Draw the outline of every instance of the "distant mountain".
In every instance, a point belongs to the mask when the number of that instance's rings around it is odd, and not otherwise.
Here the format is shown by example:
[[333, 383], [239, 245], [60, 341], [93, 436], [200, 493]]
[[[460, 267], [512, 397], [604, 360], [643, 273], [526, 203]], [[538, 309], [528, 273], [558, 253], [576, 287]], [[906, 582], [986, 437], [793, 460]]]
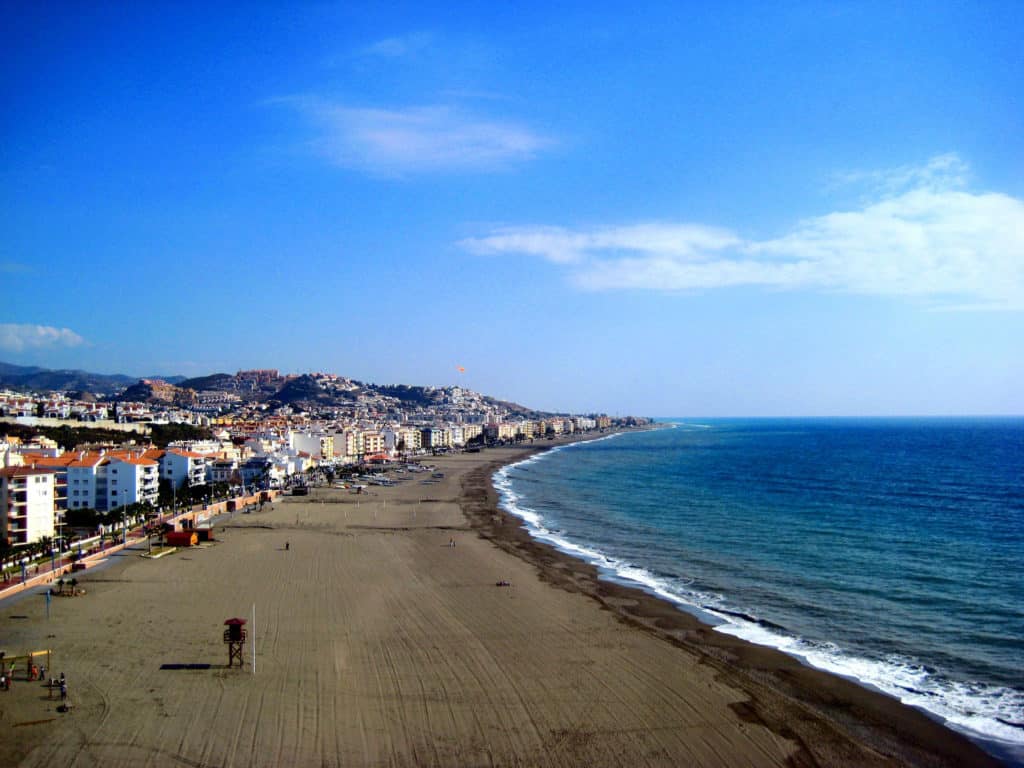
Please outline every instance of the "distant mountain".
[[123, 389], [137, 380], [136, 378], [118, 374], [112, 375], [97, 374], [79, 370], [53, 370], [30, 366], [20, 366], [0, 362], [0, 387], [21, 391], [38, 391], [71, 390], [86, 391], [102, 395], [110, 395]]
[[14, 376], [25, 375], [46, 371], [47, 369], [34, 366], [20, 366], [8, 363], [0, 362], [0, 377], [10, 375]]
[[[107, 375], [75, 370], [53, 370], [37, 367], [21, 366], [0, 362], [0, 387], [23, 392], [61, 391], [74, 392], [77, 398], [103, 398], [107, 400], [132, 401], [184, 406], [195, 402], [197, 391], [221, 391], [238, 393], [246, 402], [273, 402], [300, 407], [343, 405], [365, 398], [384, 397], [405, 408], [438, 406], [450, 401], [453, 395], [453, 388], [439, 388], [400, 384], [380, 385], [323, 375], [279, 376], [256, 382], [252, 379], [224, 373], [188, 378], [181, 376], [138, 378], [119, 374]], [[549, 415], [517, 404], [480, 395], [481, 401], [489, 407], [503, 407], [513, 414], [528, 418]]]
[[[53, 370], [34, 366], [20, 366], [0, 361], [0, 387], [22, 392], [37, 391], [65, 391], [81, 393], [90, 393], [101, 396], [109, 396], [117, 393], [139, 381], [139, 378], [120, 374], [100, 374], [74, 369]], [[156, 377], [173, 384], [184, 380], [182, 376]]]

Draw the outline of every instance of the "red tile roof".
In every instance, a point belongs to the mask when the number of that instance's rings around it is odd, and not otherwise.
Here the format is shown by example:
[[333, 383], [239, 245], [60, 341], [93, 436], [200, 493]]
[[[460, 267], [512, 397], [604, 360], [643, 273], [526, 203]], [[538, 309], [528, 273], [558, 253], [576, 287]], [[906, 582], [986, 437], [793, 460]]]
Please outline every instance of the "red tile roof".
[[13, 467], [7, 467], [0, 469], [0, 477], [5, 477], [9, 478], [42, 475], [51, 475], [55, 474], [54, 470], [40, 469], [24, 466], [17, 466]]

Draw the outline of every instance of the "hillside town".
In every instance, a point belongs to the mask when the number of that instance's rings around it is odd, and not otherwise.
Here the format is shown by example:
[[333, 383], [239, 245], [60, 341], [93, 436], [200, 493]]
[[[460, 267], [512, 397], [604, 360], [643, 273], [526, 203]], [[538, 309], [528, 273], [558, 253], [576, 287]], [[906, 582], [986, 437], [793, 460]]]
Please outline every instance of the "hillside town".
[[[287, 488], [315, 474], [333, 476], [343, 470], [415, 460], [418, 456], [530, 441], [645, 424], [648, 420], [631, 417], [614, 419], [604, 414], [572, 415], [542, 414], [456, 386], [441, 388], [396, 386], [374, 387], [331, 374], [282, 375], [269, 368], [205, 378], [206, 390], [154, 379], [143, 379], [114, 396], [99, 398], [61, 391], [27, 393], [0, 390], [0, 499], [3, 506], [0, 546], [9, 554], [38, 544], [65, 548], [75, 534], [94, 533], [81, 528], [117, 524], [113, 512], [130, 510], [135, 518], [154, 517], [179, 499], [210, 502], [231, 492]], [[43, 433], [50, 427], [90, 427], [105, 438], [66, 446]], [[159, 425], [184, 425], [191, 436], [156, 446], [150, 435]]]

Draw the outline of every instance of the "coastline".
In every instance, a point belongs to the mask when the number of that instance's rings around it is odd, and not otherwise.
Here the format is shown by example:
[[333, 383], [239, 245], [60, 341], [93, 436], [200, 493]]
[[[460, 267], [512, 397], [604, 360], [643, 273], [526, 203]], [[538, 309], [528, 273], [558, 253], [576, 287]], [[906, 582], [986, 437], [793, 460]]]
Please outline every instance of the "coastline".
[[[308, 496], [286, 498], [217, 526], [217, 542], [155, 560], [142, 559], [143, 544], [116, 554], [101, 572], [83, 575], [87, 596], [55, 600], [48, 616], [40, 589], [0, 607], [1, 648], [9, 654], [51, 648], [53, 673], [67, 672], [73, 711], [59, 714], [45, 687], [20, 680], [0, 698], [0, 765], [204, 766], [499, 765], [610, 766], [998, 765], [973, 744], [912, 709], [771, 651], [709, 630], [687, 614], [637, 589], [600, 581], [593, 568], [532, 539], [517, 519], [499, 510], [491, 476], [496, 468], [571, 440], [426, 459], [445, 477], [407, 476], [397, 487], [375, 487], [362, 494], [319, 488]], [[242, 668], [228, 669], [221, 634], [227, 617], [246, 617], [251, 634]]]
[[[908, 765], [1000, 765], [1004, 764], [965, 736], [929, 714], [855, 681], [815, 668], [779, 650], [755, 644], [715, 630], [695, 615], [639, 586], [624, 585], [601, 577], [597, 567], [532, 536], [523, 520], [501, 508], [492, 476], [503, 467], [551, 449], [551, 446], [529, 447], [510, 461], [496, 461], [469, 474], [464, 481], [464, 509], [475, 530], [498, 547], [536, 566], [540, 578], [552, 586], [586, 595], [624, 623], [669, 642], [719, 669], [731, 684], [739, 685], [751, 698], [747, 715], [780, 735], [800, 741], [802, 759], [809, 765], [832, 765], [845, 752], [844, 741], [851, 740]], [[588, 440], [560, 440], [559, 446]], [[825, 724], [813, 722], [810, 712]], [[858, 756], [851, 765], [864, 760]]]

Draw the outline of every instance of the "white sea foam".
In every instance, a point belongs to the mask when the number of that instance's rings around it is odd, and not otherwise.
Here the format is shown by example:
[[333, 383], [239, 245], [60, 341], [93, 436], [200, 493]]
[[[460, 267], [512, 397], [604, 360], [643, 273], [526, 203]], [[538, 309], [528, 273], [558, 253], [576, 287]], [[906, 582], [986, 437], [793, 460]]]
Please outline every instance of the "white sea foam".
[[[756, 644], [773, 647], [800, 659], [811, 666], [855, 680], [893, 696], [905, 704], [926, 710], [953, 727], [973, 736], [1007, 745], [1015, 753], [1024, 746], [1024, 694], [1010, 688], [954, 681], [909, 659], [893, 656], [883, 659], [871, 659], [851, 654], [830, 643], [813, 643], [726, 612], [727, 604], [722, 596], [694, 591], [687, 580], [664, 578], [639, 565], [612, 556], [595, 547], [574, 541], [563, 532], [550, 530], [539, 512], [526, 505], [513, 487], [510, 470], [540, 461], [552, 452], [546, 452], [505, 467], [494, 473], [493, 482], [505, 510], [523, 519], [532, 535], [599, 568], [604, 577], [633, 584], [686, 609], [717, 619], [716, 629]], [[562, 446], [552, 450], [560, 450], [571, 446]]]
[[757, 644], [773, 647], [800, 658], [810, 665], [872, 686], [898, 699], [905, 704], [921, 708], [937, 716], [958, 729], [1008, 744], [1024, 745], [1024, 732], [1021, 728], [1024, 710], [1024, 694], [1005, 687], [954, 681], [909, 659], [894, 655], [881, 659], [870, 659], [850, 654], [831, 644], [814, 644], [756, 624], [726, 616], [727, 622], [717, 630]]

